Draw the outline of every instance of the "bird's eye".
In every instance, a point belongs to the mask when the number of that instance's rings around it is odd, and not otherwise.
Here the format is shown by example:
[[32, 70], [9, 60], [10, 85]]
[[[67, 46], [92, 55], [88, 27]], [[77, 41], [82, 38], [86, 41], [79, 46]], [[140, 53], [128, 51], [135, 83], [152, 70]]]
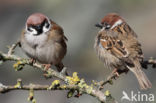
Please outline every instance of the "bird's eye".
[[106, 29], [109, 29], [111, 27], [108, 23], [108, 25], [106, 25]]
[[103, 24], [105, 27], [105, 29], [110, 29], [111, 26], [107, 23], [106, 22]]
[[30, 28], [29, 26], [27, 30], [31, 32], [32, 32], [31, 26]]

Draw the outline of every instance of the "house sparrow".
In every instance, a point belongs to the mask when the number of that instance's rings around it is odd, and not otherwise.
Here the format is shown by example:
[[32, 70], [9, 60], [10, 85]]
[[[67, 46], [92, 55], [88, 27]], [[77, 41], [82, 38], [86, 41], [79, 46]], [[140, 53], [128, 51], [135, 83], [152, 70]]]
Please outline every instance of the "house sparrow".
[[94, 47], [100, 59], [104, 64], [107, 68], [112, 68], [114, 69], [114, 73], [116, 73], [118, 74], [124, 71], [132, 71], [138, 80], [138, 81], [140, 85], [141, 89], [147, 89], [152, 87], [152, 85], [145, 74], [142, 70], [141, 63], [143, 60], [143, 55], [141, 47], [141, 44], [138, 42], [136, 33], [132, 30], [130, 26], [125, 22], [123, 18], [121, 18], [118, 14], [112, 13], [111, 13], [107, 15], [102, 19], [101, 23], [94, 25], [97, 27], [101, 29], [98, 33], [96, 37]]
[[45, 66], [50, 67], [51, 65], [55, 65], [57, 67], [58, 71], [60, 71], [62, 70], [64, 66], [62, 62], [62, 58], [63, 59], [65, 55], [67, 50], [67, 46], [66, 43], [67, 39], [64, 34], [63, 29], [57, 24], [53, 21], [51, 20], [43, 14], [39, 13], [34, 13], [28, 17], [25, 28], [21, 36], [20, 41], [21, 47], [26, 54], [26, 55], [35, 60], [43, 64], [48, 64]]

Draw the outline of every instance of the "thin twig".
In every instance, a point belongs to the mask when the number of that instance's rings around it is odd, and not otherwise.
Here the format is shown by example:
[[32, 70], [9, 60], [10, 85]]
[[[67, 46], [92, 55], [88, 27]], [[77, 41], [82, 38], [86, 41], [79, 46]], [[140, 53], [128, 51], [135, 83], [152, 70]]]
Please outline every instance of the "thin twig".
[[155, 59], [151, 57], [151, 58], [142, 62], [142, 67], [146, 69], [148, 68], [148, 65], [152, 65], [153, 68], [156, 68], [156, 60]]
[[14, 44], [11, 44], [13, 45], [9, 48], [8, 55], [8, 56], [12, 55], [14, 53], [14, 49], [21, 43], [19, 41]]
[[113, 84], [113, 79], [116, 79], [118, 76], [116, 74], [112, 74], [114, 75], [108, 76], [110, 77], [105, 80], [99, 81], [101, 82], [95, 82], [94, 80], [94, 83], [97, 87], [98, 85], [98, 90], [102, 90], [104, 87], [104, 85], [109, 84]]

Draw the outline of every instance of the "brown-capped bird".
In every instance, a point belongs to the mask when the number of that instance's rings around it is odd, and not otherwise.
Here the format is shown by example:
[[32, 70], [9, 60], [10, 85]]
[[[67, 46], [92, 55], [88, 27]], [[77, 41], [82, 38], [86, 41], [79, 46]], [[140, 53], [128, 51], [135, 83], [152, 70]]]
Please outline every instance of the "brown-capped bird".
[[27, 18], [25, 29], [22, 34], [20, 39], [20, 43], [22, 48], [26, 54], [26, 55], [35, 60], [43, 64], [47, 64], [46, 66], [54, 65], [57, 67], [58, 71], [61, 71], [63, 68], [64, 67], [62, 61], [65, 55], [67, 50], [67, 46], [66, 43], [67, 39], [64, 35], [63, 29], [57, 24], [41, 13], [35, 13], [31, 15]]
[[105, 66], [108, 68], [110, 68], [114, 69], [114, 73], [119, 74], [119, 72], [131, 70], [129, 71], [132, 71], [138, 80], [138, 81], [140, 85], [141, 89], [147, 89], [152, 87], [152, 85], [145, 74], [142, 70], [141, 63], [143, 60], [143, 55], [141, 47], [141, 44], [138, 42], [136, 33], [132, 30], [130, 26], [125, 22], [123, 18], [121, 18], [118, 14], [114, 13], [109, 13], [111, 14], [106, 15], [99, 24], [96, 24], [96, 27], [98, 27], [101, 29], [98, 33], [95, 40], [95, 44], [94, 46], [99, 57], [101, 61], [103, 61]]

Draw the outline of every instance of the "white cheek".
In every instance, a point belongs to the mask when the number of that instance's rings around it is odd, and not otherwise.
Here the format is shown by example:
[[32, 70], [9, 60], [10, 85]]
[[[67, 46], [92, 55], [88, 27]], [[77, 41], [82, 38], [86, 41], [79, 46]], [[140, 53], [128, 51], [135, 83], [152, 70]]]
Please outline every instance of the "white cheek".
[[35, 29], [31, 28], [29, 29], [32, 31], [28, 31], [26, 27], [26, 30], [29, 35], [33, 35], [37, 34], [37, 31]]
[[[48, 19], [48, 24], [46, 23], [43, 27], [43, 32], [45, 33], [49, 31], [52, 25], [51, 24], [50, 20], [48, 18], [47, 21]], [[48, 28], [45, 26], [49, 25], [49, 27]]]
[[44, 33], [49, 31], [51, 27], [51, 24], [49, 23], [49, 27], [48, 28], [46, 27], [48, 24], [45, 24], [43, 27], [43, 31]]
[[35, 29], [34, 29], [31, 30], [33, 31], [29, 33], [33, 35], [38, 33], [37, 32]]
[[45, 32], [49, 31], [49, 28], [46, 28], [44, 25], [43, 30]]

